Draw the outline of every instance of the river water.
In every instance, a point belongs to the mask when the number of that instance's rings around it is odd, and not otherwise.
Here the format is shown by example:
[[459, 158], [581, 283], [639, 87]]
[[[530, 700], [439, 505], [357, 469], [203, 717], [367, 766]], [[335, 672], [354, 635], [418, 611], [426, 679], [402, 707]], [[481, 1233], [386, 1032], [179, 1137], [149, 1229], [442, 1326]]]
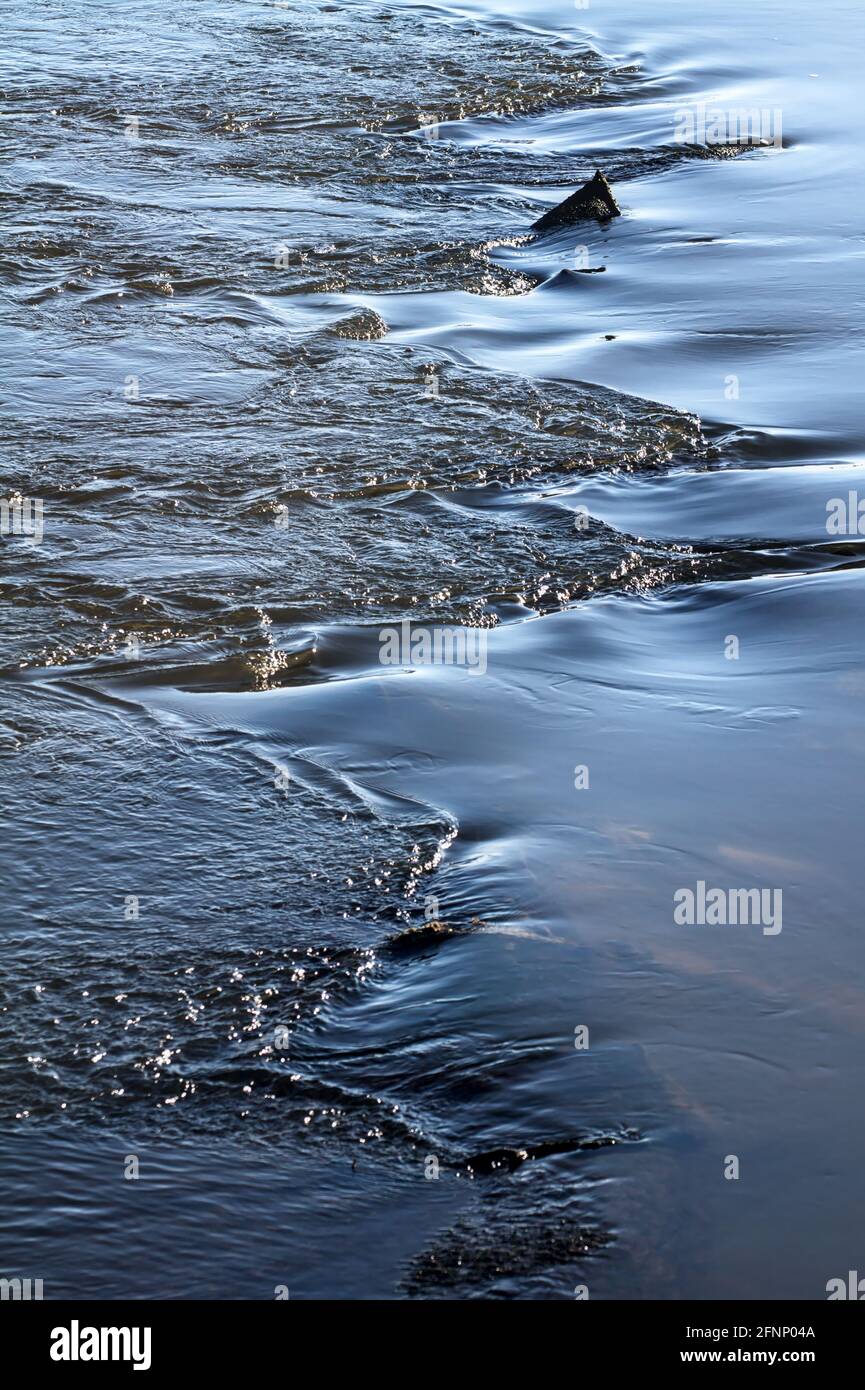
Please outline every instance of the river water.
[[[861, 7], [847, 0], [725, 4], [467, 0], [462, 5], [179, 0], [176, 5], [11, 0], [4, 18], [2, 492], [29, 500], [31, 525], [2, 527], [0, 764], [6, 815], [0, 1082], [3, 1275], [44, 1279], [46, 1298], [825, 1298], [827, 1281], [861, 1266], [865, 1026], [858, 818], [865, 753], [861, 562], [863, 298]], [[534, 238], [530, 226], [600, 166], [623, 214]], [[471, 660], [382, 664], [388, 630], [472, 635]], [[676, 904], [755, 892], [762, 916], [743, 925], [683, 922]], [[761, 112], [761, 139], [745, 147], [729, 133], [741, 109]]]

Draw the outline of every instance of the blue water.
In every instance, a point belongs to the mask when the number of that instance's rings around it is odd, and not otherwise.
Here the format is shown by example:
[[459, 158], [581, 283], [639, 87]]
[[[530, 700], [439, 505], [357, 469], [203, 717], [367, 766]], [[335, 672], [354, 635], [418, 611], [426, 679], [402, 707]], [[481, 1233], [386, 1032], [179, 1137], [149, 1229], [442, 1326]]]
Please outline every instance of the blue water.
[[[862, 490], [861, 10], [851, 3], [727, 4], [721, 14], [678, 3], [260, 4], [13, 3], [2, 67], [10, 151], [4, 170], [2, 496], [42, 503], [44, 535], [4, 533], [0, 747], [7, 817], [0, 1049], [2, 1275], [43, 1278], [47, 1297], [226, 1298], [443, 1298], [817, 1298], [861, 1259], [863, 1000], [857, 808], [863, 768], [860, 533], [826, 526], [833, 506]], [[381, 632], [405, 621], [483, 634], [483, 671], [451, 663], [383, 666]], [[698, 886], [783, 895], [782, 929], [676, 922], [675, 895]], [[623, 215], [533, 238], [530, 225], [601, 166]], [[745, 108], [769, 112], [768, 142], [746, 150], [676, 140], [677, 125]]]

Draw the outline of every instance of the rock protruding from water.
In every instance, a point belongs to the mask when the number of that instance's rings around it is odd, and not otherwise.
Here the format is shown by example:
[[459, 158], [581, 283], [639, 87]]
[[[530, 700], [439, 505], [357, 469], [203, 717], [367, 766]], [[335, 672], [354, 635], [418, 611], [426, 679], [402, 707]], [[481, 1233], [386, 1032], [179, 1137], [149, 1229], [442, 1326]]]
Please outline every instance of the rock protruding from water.
[[414, 927], [409, 927], [389, 938], [385, 944], [386, 948], [395, 954], [410, 953], [433, 945], [437, 945], [456, 935], [462, 934], [468, 929], [452, 926], [440, 920], [433, 920]]
[[621, 211], [616, 201], [609, 182], [601, 171], [597, 170], [594, 177], [556, 207], [545, 214], [533, 224], [532, 230], [542, 232], [592, 218], [604, 221], [620, 215]]

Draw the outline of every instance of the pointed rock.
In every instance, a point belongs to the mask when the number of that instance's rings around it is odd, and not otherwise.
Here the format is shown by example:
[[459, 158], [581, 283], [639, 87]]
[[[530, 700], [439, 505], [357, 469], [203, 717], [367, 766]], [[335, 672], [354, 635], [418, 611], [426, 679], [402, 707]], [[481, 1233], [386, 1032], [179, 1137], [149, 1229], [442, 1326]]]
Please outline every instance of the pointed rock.
[[609, 183], [601, 171], [597, 170], [594, 177], [556, 207], [545, 214], [533, 224], [533, 231], [542, 232], [590, 218], [608, 220], [621, 214]]

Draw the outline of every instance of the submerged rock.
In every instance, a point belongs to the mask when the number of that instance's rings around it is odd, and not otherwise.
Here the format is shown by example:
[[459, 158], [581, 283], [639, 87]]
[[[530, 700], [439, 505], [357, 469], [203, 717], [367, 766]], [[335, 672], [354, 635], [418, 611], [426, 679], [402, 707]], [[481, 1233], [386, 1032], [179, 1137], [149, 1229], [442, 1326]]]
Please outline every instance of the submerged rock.
[[594, 177], [556, 207], [545, 214], [532, 225], [533, 231], [542, 232], [587, 219], [607, 220], [622, 214], [609, 183], [601, 171], [597, 170]]
[[503, 1147], [476, 1154], [466, 1160], [465, 1167], [473, 1175], [488, 1175], [501, 1171], [514, 1171], [528, 1161], [559, 1155], [598, 1149], [626, 1142], [636, 1142], [640, 1135], [635, 1129], [626, 1129], [616, 1134], [601, 1133], [593, 1135], [572, 1137], [540, 1142], [522, 1147]]
[[410, 1297], [417, 1298], [449, 1293], [459, 1296], [502, 1288], [503, 1282], [581, 1266], [589, 1257], [609, 1246], [614, 1238], [611, 1232], [586, 1226], [569, 1213], [554, 1215], [537, 1204], [527, 1206], [525, 1193], [521, 1191], [519, 1205], [498, 1208], [487, 1206], [475, 1216], [463, 1216], [411, 1262], [401, 1287]]

